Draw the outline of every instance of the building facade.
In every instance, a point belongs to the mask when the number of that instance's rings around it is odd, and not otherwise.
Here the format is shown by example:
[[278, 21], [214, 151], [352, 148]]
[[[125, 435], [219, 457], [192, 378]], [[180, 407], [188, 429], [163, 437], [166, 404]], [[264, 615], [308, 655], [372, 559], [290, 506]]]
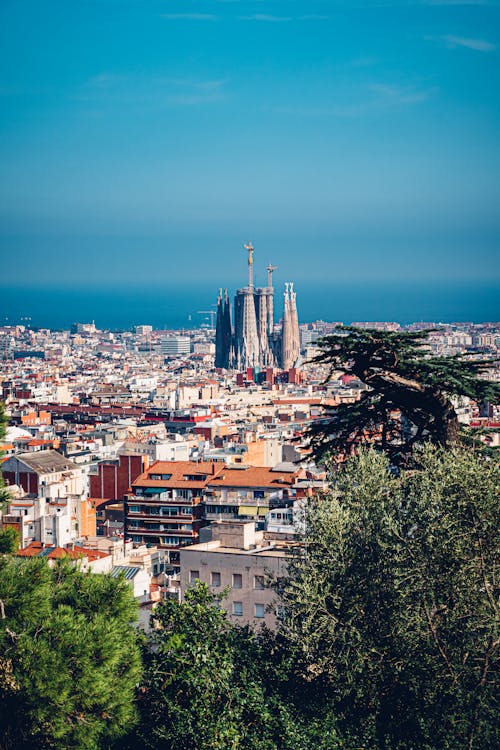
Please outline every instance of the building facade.
[[273, 584], [286, 574], [290, 551], [287, 546], [264, 541], [262, 532], [256, 532], [254, 522], [226, 521], [211, 525], [210, 531], [210, 539], [205, 542], [183, 548], [180, 552], [180, 566], [181, 598], [183, 599], [187, 590], [199, 580], [207, 585], [213, 593], [218, 594], [224, 591], [226, 595], [221, 601], [221, 605], [227, 612], [232, 622], [257, 628], [264, 624], [272, 630], [276, 625], [276, 615], [274, 608], [276, 595]]

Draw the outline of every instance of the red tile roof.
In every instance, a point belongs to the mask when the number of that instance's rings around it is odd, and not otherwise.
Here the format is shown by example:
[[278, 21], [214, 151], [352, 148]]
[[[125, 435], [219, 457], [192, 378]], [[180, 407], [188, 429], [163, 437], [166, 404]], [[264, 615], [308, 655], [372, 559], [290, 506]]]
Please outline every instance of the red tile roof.
[[221, 474], [212, 479], [208, 485], [212, 487], [241, 487], [258, 488], [262, 487], [271, 488], [277, 488], [293, 485], [298, 474], [298, 471], [292, 472], [285, 472], [274, 471], [269, 468], [263, 467], [253, 467], [251, 466], [244, 469], [236, 469], [225, 467]]
[[[177, 461], [172, 462], [158, 461], [153, 464], [132, 483], [132, 488], [141, 487], [159, 487], [185, 489], [203, 489], [214, 477], [222, 472], [225, 467], [223, 464], [216, 462], [205, 462]], [[162, 475], [160, 474], [171, 475], [169, 479], [162, 479], [154, 480], [149, 477], [152, 475]], [[186, 476], [192, 477], [199, 476], [199, 479], [185, 479]]]

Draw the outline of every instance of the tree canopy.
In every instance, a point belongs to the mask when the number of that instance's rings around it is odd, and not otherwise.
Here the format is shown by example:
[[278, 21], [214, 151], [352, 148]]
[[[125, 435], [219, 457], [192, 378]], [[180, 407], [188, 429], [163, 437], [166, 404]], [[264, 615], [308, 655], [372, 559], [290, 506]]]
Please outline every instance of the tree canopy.
[[139, 706], [142, 718], [139, 730], [130, 740], [128, 748], [141, 747], [166, 750], [306, 750], [313, 747], [323, 750], [334, 750], [340, 747], [334, 723], [328, 715], [315, 713], [315, 706], [304, 704], [298, 681], [291, 681], [290, 665], [292, 661], [286, 648], [279, 648], [272, 633], [265, 630], [258, 633], [231, 623], [220, 603], [220, 598], [211, 593], [206, 585], [199, 583], [188, 591], [183, 602], [169, 600], [158, 606], [153, 615], [154, 630], [145, 657], [145, 679], [140, 692]]
[[134, 692], [142, 674], [137, 632], [132, 624], [137, 615], [137, 607], [128, 583], [105, 575], [83, 574], [68, 562], [61, 562], [52, 570], [44, 559], [24, 559], [2, 556], [0, 564], [0, 750], [23, 749], [81, 748], [91, 750], [107, 747], [134, 724], [136, 716]]
[[[394, 458], [409, 453], [415, 444], [426, 441], [443, 446], [450, 446], [456, 443], [459, 437], [458, 419], [451, 398], [455, 396], [467, 396], [478, 401], [492, 401], [497, 404], [500, 399], [499, 385], [480, 377], [493, 363], [489, 360], [479, 360], [461, 356], [443, 357], [430, 356], [426, 348], [429, 331], [415, 332], [391, 332], [345, 327], [340, 333], [327, 336], [317, 342], [320, 352], [312, 361], [328, 365], [329, 370], [328, 379], [338, 370], [356, 377], [368, 388], [361, 392], [361, 399], [353, 404], [342, 404], [328, 411], [328, 419], [314, 425], [308, 435], [317, 458], [331, 452], [351, 453], [352, 448], [364, 444], [372, 444], [387, 452]], [[405, 435], [405, 426], [401, 418], [407, 422], [408, 428]]]
[[499, 746], [498, 708], [499, 606], [499, 466], [462, 450], [445, 451], [428, 446], [421, 452], [419, 471], [391, 472], [386, 455], [371, 450], [347, 461], [337, 475], [332, 493], [311, 502], [307, 509], [304, 551], [291, 564], [282, 595], [281, 636], [297, 649], [296, 671], [307, 681], [314, 696], [336, 715], [346, 746], [397, 750], [491, 749]]

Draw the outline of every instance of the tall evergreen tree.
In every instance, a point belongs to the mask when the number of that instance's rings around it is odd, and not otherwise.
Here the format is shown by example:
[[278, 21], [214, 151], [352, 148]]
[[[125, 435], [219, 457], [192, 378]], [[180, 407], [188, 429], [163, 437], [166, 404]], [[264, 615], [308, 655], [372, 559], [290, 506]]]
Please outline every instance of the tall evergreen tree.
[[[353, 404], [343, 404], [329, 410], [328, 418], [312, 426], [309, 436], [315, 455], [320, 458], [330, 452], [349, 453], [353, 447], [369, 443], [381, 448], [395, 458], [411, 451], [415, 444], [426, 441], [443, 446], [455, 445], [459, 438], [459, 424], [452, 400], [452, 396], [466, 396], [479, 401], [500, 402], [500, 390], [499, 385], [479, 377], [495, 363], [489, 360], [476, 360], [459, 356], [447, 357], [429, 356], [425, 346], [429, 332], [388, 332], [345, 327], [342, 332], [322, 338], [316, 345], [322, 350], [312, 361], [327, 365], [329, 369], [328, 380], [339, 370], [356, 377], [368, 388], [361, 393], [361, 399]], [[402, 433], [401, 416], [411, 427], [406, 438]]]
[[142, 674], [137, 632], [132, 624], [137, 615], [137, 607], [128, 583], [106, 575], [82, 574], [71, 563], [61, 562], [52, 570], [44, 559], [23, 559], [0, 555], [0, 750], [62, 750], [68, 748], [91, 750], [105, 748], [127, 731], [135, 722], [134, 692]]

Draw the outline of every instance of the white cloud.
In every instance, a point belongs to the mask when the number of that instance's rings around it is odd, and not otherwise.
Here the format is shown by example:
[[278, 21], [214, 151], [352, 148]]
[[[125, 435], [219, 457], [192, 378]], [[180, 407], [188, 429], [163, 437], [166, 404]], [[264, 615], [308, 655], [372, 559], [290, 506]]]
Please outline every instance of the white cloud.
[[215, 102], [223, 99], [225, 95], [224, 88], [228, 81], [227, 79], [206, 79], [176, 78], [158, 75], [117, 74], [104, 72], [87, 80], [79, 91], [72, 95], [73, 100], [111, 105], [145, 106], [157, 108], [167, 105], [192, 105]]
[[201, 13], [167, 13], [165, 14], [161, 14], [161, 17], [167, 20], [183, 20], [206, 21], [213, 21], [217, 19], [217, 16], [213, 14]]
[[494, 51], [496, 49], [495, 45], [484, 39], [468, 38], [452, 35], [443, 36], [443, 40], [447, 46], [451, 48], [462, 47], [477, 51], [486, 52]]
[[270, 14], [258, 13], [253, 14], [245, 16], [240, 16], [238, 20], [249, 21], [268, 22], [272, 23], [287, 22], [294, 20], [289, 16], [278, 16]]
[[454, 35], [435, 36], [431, 35], [428, 35], [424, 37], [427, 41], [435, 42], [448, 48], [449, 49], [455, 49], [461, 47], [475, 51], [486, 52], [490, 52], [496, 49], [495, 45], [487, 40], [479, 38], [471, 38]]
[[328, 105], [291, 107], [287, 106], [275, 107], [273, 111], [294, 116], [309, 117], [322, 117], [355, 118], [379, 114], [388, 111], [396, 111], [403, 108], [420, 104], [430, 99], [439, 90], [435, 87], [425, 88], [410, 85], [406, 86], [394, 85], [383, 83], [374, 83], [358, 95], [358, 100], [346, 104], [338, 103]]

